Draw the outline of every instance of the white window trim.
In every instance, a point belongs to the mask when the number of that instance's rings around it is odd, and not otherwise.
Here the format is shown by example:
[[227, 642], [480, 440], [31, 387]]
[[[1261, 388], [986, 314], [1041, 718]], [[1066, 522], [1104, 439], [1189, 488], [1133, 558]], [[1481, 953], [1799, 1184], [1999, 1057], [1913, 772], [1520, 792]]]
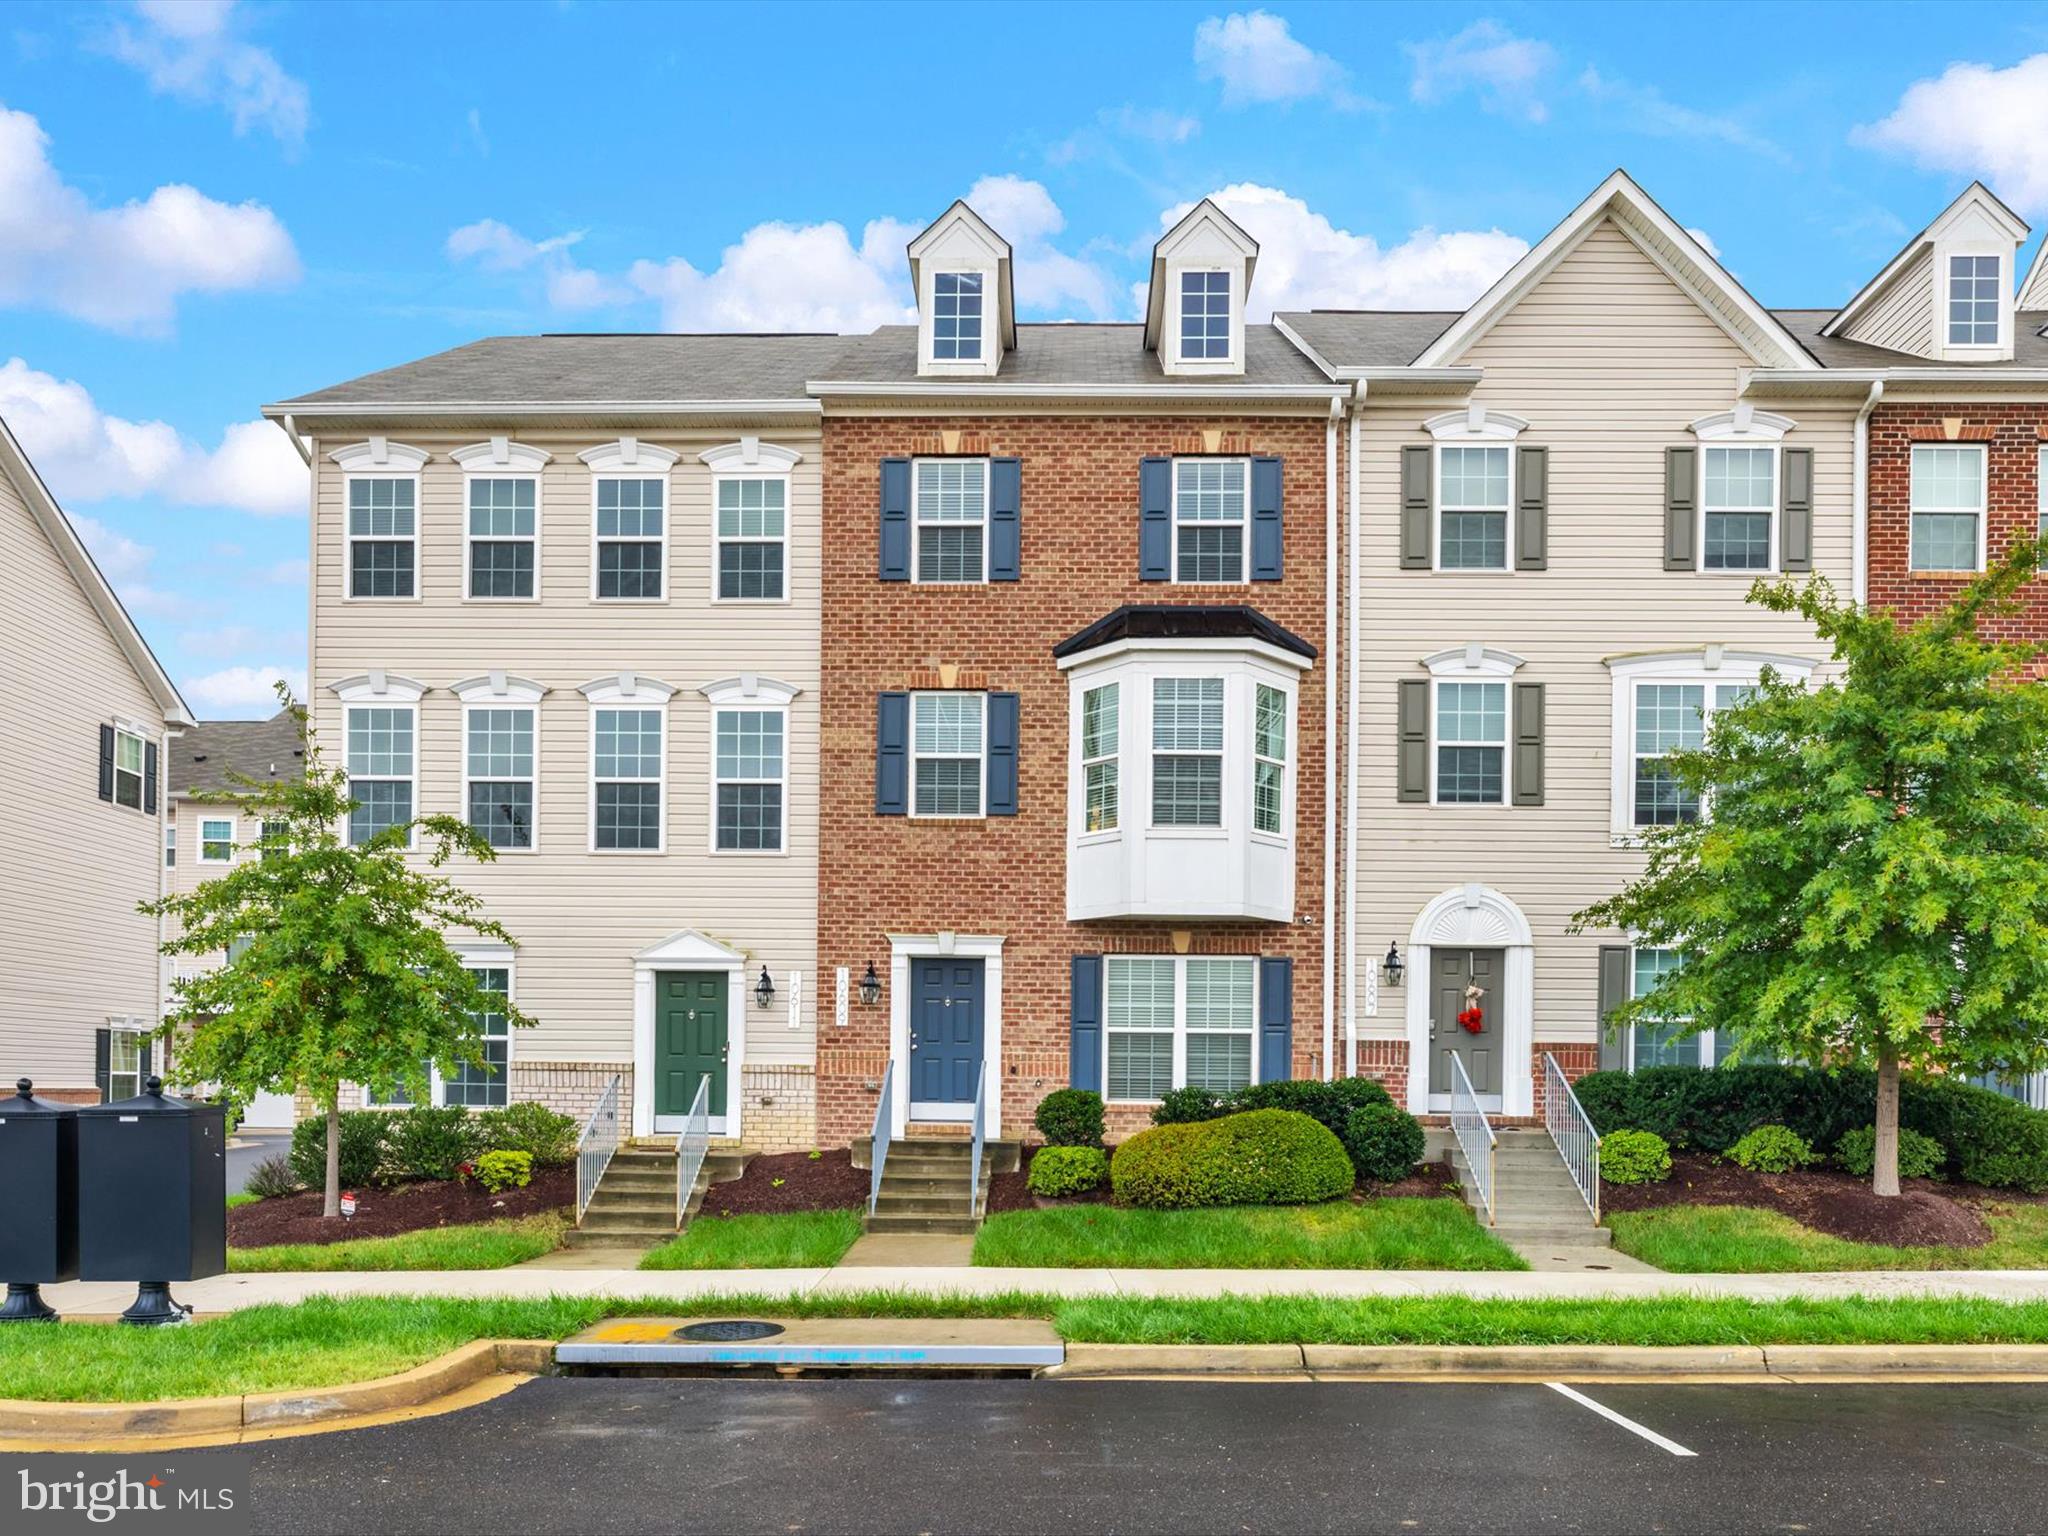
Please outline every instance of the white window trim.
[[[124, 1098], [139, 1097], [143, 1092], [149, 1074], [144, 1071], [140, 1059], [140, 1053], [151, 1028], [148, 1023], [130, 1016], [109, 1016], [106, 1025], [109, 1032], [109, 1062], [107, 1102], [117, 1102]], [[112, 1064], [112, 1039], [118, 1035], [136, 1036], [137, 1065], [134, 1071], [116, 1073]], [[135, 1084], [135, 1093], [123, 1095], [115, 1089], [115, 1077], [127, 1078], [132, 1076]]]
[[[419, 602], [424, 589], [423, 550], [424, 497], [421, 471], [432, 455], [426, 450], [376, 437], [330, 452], [329, 457], [343, 472], [340, 522], [342, 537], [342, 565], [340, 575], [343, 601], [371, 603]], [[357, 479], [410, 479], [413, 488], [414, 528], [411, 540], [414, 552], [414, 591], [408, 596], [359, 596], [353, 592], [353, 546], [358, 540], [351, 530], [350, 485]], [[393, 539], [367, 535], [362, 538], [372, 542], [397, 542]]]
[[[795, 685], [749, 674], [704, 685], [698, 690], [710, 705], [708, 743], [709, 799], [706, 849], [719, 858], [759, 859], [788, 857], [791, 840], [791, 702], [800, 691]], [[779, 714], [782, 721], [782, 799], [780, 848], [774, 849], [721, 849], [718, 845], [718, 791], [721, 781], [718, 770], [718, 714], [725, 711]], [[768, 780], [733, 780], [737, 783], [768, 783]]]
[[[141, 810], [148, 804], [148, 748], [151, 740], [144, 732], [117, 720], [113, 724], [115, 739], [112, 767], [112, 803], [119, 808]], [[125, 771], [121, 765], [121, 745], [124, 740], [134, 742], [136, 746], [136, 765], [131, 775], [137, 785], [133, 806], [121, 800], [121, 780]]]
[[[549, 690], [545, 685], [497, 670], [484, 676], [463, 680], [450, 686], [462, 703], [461, 740], [462, 767], [460, 816], [468, 824], [471, 800], [470, 724], [473, 712], [486, 709], [525, 709], [532, 715], [532, 772], [524, 779], [533, 788], [529, 843], [525, 848], [509, 847], [494, 849], [500, 857], [538, 854], [541, 847], [541, 700]], [[518, 782], [514, 779], [492, 779], [484, 782]]]
[[[1696, 494], [1698, 521], [1695, 531], [1696, 548], [1699, 552], [1695, 574], [1713, 578], [1752, 578], [1778, 574], [1783, 510], [1782, 465], [1780, 447], [1774, 442], [1702, 441], [1699, 446]], [[1716, 449], [1732, 449], [1764, 450], [1770, 455], [1772, 499], [1768, 509], [1744, 508], [1713, 508], [1708, 505], [1706, 489], [1708, 454]], [[1768, 512], [1767, 564], [1762, 567], [1710, 567], [1707, 563], [1707, 530], [1709, 513], [1714, 512], [1754, 515], [1760, 509]]]
[[[979, 821], [988, 819], [988, 738], [989, 734], [988, 691], [963, 689], [914, 690], [910, 696], [907, 751], [908, 763], [908, 802], [906, 813], [909, 819], [940, 821]], [[917, 767], [920, 760], [961, 761], [962, 755], [955, 753], [920, 753], [917, 749], [917, 709], [921, 699], [958, 697], [970, 696], [980, 700], [979, 745], [975, 760], [977, 764], [978, 810], [974, 813], [922, 813], [917, 810]]]
[[[1248, 456], [1190, 454], [1175, 456], [1171, 461], [1169, 584], [1201, 588], [1213, 588], [1249, 584], [1253, 528], [1252, 466]], [[1180, 466], [1185, 463], [1231, 463], [1241, 464], [1244, 474], [1244, 514], [1238, 525], [1241, 531], [1239, 568], [1236, 577], [1218, 581], [1184, 579], [1179, 576], [1179, 537], [1184, 524], [1180, 511]], [[1188, 520], [1184, 526], [1195, 528], [1229, 526], [1221, 523]]]
[[[1293, 733], [1292, 701], [1287, 691], [1272, 683], [1254, 680], [1251, 689], [1252, 718], [1249, 742], [1252, 767], [1252, 782], [1248, 795], [1248, 831], [1253, 840], [1284, 847], [1290, 840], [1284, 829], [1291, 825], [1293, 814], [1292, 796], [1293, 786], [1291, 766], [1298, 746]], [[1258, 727], [1258, 694], [1263, 687], [1280, 695], [1282, 715], [1282, 755], [1276, 758], [1263, 755], [1260, 750]], [[1257, 773], [1260, 764], [1273, 764], [1280, 768], [1277, 815], [1280, 831], [1267, 831], [1258, 826]]]
[[[328, 686], [343, 704], [341, 757], [346, 778], [348, 716], [351, 707], [390, 707], [408, 709], [412, 717], [412, 770], [408, 780], [412, 786], [412, 816], [415, 821], [422, 813], [419, 795], [419, 771], [422, 742], [419, 701], [428, 690], [426, 684], [376, 667], [363, 674], [339, 680]], [[348, 818], [344, 813], [339, 831], [344, 841], [348, 838]], [[406, 851], [414, 851], [417, 844], [416, 828], [409, 836]], [[397, 781], [395, 777], [370, 776], [373, 781]]]
[[[1080, 684], [1074, 688], [1073, 758], [1076, 766], [1074, 794], [1076, 811], [1073, 821], [1073, 835], [1078, 843], [1090, 844], [1121, 840], [1127, 817], [1127, 785], [1122, 770], [1125, 753], [1127, 719], [1124, 684], [1128, 680], [1120, 675]], [[1089, 693], [1112, 689], [1116, 696], [1116, 750], [1093, 758], [1086, 756], [1086, 699]], [[1113, 764], [1116, 789], [1117, 810], [1115, 826], [1092, 830], [1087, 826], [1087, 792], [1088, 768], [1103, 764]]]
[[1437, 798], [1439, 704], [1438, 687], [1443, 681], [1508, 682], [1527, 661], [1517, 654], [1475, 641], [1424, 657], [1421, 664], [1431, 673], [1429, 756], [1430, 804], [1454, 811], [1492, 812], [1513, 806], [1513, 687], [1508, 687], [1505, 694], [1505, 737], [1503, 745], [1503, 798], [1499, 803], [1443, 802]]
[[1648, 829], [1633, 825], [1635, 687], [1641, 682], [1703, 684], [1707, 689], [1711, 713], [1711, 690], [1717, 685], [1755, 686], [1767, 666], [1785, 680], [1805, 684], [1820, 665], [1816, 659], [1787, 654], [1729, 649], [1718, 644], [1684, 652], [1654, 653], [1607, 659], [1612, 685], [1610, 759], [1610, 841], [1615, 848], [1640, 846]]
[[[1234, 797], [1230, 789], [1234, 779], [1242, 779], [1245, 799], [1242, 810], [1245, 827], [1250, 825], [1249, 719], [1234, 724], [1233, 717], [1250, 710], [1251, 684], [1244, 685], [1245, 710], [1233, 710], [1232, 672], [1225, 669], [1204, 669], [1198, 666], [1183, 668], [1156, 667], [1142, 674], [1145, 686], [1143, 747], [1145, 818], [1141, 828], [1147, 837], [1184, 838], [1216, 838], [1228, 836], [1236, 825]], [[1214, 752], [1164, 751], [1157, 747], [1154, 718], [1157, 706], [1156, 683], [1162, 680], [1219, 682], [1222, 686], [1220, 747]], [[1214, 756], [1219, 765], [1219, 821], [1211, 825], [1161, 824], [1156, 819], [1156, 760], [1161, 757]], [[1232, 775], [1228, 767], [1234, 755], [1242, 750], [1247, 770], [1241, 775]]]
[[[936, 370], [954, 369], [980, 372], [985, 369], [989, 353], [989, 321], [995, 305], [996, 274], [990, 269], [976, 265], [949, 263], [932, 267], [930, 282], [930, 337], [927, 362]], [[978, 351], [974, 357], [940, 357], [936, 329], [938, 314], [938, 281], [943, 276], [980, 278], [982, 304], [977, 335]]]
[[[1711, 1070], [1715, 1064], [1715, 1031], [1709, 1028], [1698, 1032], [1690, 1037], [1698, 1042], [1699, 1068]], [[1636, 1055], [1636, 1025], [1631, 1024], [1623, 1034], [1624, 1070], [1631, 1074], [1638, 1070]], [[1641, 949], [1670, 949], [1669, 945], [1644, 945], [1631, 941], [1629, 952], [1630, 998], [1635, 998], [1635, 964], [1637, 951]], [[1651, 1022], [1664, 1023], [1682, 1023], [1688, 1021], [1662, 1019]]]
[[[462, 588], [464, 601], [490, 604], [531, 603], [540, 601], [543, 565], [541, 556], [545, 483], [541, 470], [553, 457], [548, 451], [500, 437], [452, 451], [450, 455], [465, 470], [462, 496], [463, 546]], [[534, 533], [525, 540], [533, 546], [534, 591], [528, 596], [480, 596], [473, 591], [472, 545], [478, 541], [472, 531], [470, 500], [472, 482], [479, 479], [530, 479], [534, 486]], [[519, 536], [494, 536], [485, 542], [519, 542]]]
[[[579, 686], [588, 703], [586, 774], [587, 800], [587, 852], [606, 857], [645, 857], [666, 853], [666, 832], [672, 800], [669, 741], [669, 704], [677, 690], [665, 684], [626, 670]], [[659, 714], [661, 763], [658, 782], [660, 789], [656, 846], [652, 849], [636, 848], [600, 849], [596, 842], [597, 797], [596, 750], [596, 715], [600, 708], [657, 710]], [[651, 782], [647, 780], [617, 780], [611, 782]]]
[[[197, 854], [195, 862], [200, 866], [213, 865], [231, 866], [235, 861], [239, 845], [238, 817], [230, 813], [225, 815], [200, 815], [198, 823]], [[216, 823], [225, 822], [228, 828], [228, 838], [229, 850], [226, 858], [209, 858], [206, 852], [207, 843], [206, 828], [209, 822]]]
[[[745, 436], [735, 442], [705, 450], [697, 456], [712, 472], [710, 515], [711, 568], [709, 574], [709, 596], [715, 604], [754, 607], [784, 606], [793, 602], [794, 467], [804, 457], [798, 449], [763, 443], [756, 436]], [[778, 478], [784, 483], [783, 592], [780, 598], [725, 598], [720, 595], [720, 550], [725, 541], [719, 534], [719, 486], [725, 479], [765, 479]], [[732, 542], [769, 542], [764, 540], [741, 539]]]
[[[668, 603], [674, 586], [670, 563], [671, 526], [674, 518], [674, 489], [671, 472], [680, 457], [680, 453], [627, 436], [581, 452], [577, 457], [591, 470], [589, 559], [590, 563], [589, 595], [592, 602], [608, 605], [649, 606]], [[599, 586], [598, 486], [606, 479], [659, 480], [662, 485], [663, 503], [659, 543], [662, 583], [659, 597], [599, 597]], [[644, 538], [614, 542], [647, 542]]]
[[[1423, 421], [1433, 440], [1431, 466], [1431, 569], [1457, 575], [1510, 575], [1516, 573], [1515, 542], [1517, 534], [1518, 464], [1513, 445], [1529, 424], [1527, 419], [1471, 401], [1463, 408], [1438, 414]], [[1500, 567], [1445, 567], [1442, 559], [1444, 506], [1443, 495], [1443, 449], [1447, 447], [1503, 447], [1507, 449], [1507, 485], [1504, 562]], [[1492, 508], [1453, 508], [1457, 511], [1488, 511]]]
[[[1170, 276], [1169, 299], [1171, 307], [1171, 346], [1176, 367], [1190, 371], [1242, 367], [1243, 312], [1245, 279], [1243, 264], [1188, 262], [1173, 265]], [[1185, 337], [1182, 323], [1185, 297], [1184, 280], [1189, 274], [1221, 274], [1228, 279], [1229, 300], [1226, 318], [1226, 353], [1222, 356], [1190, 356], [1184, 351]]]
[[[413, 1108], [461, 1107], [472, 1113], [489, 1113], [511, 1104], [510, 1078], [516, 1050], [516, 1032], [508, 1023], [506, 1034], [506, 1061], [503, 1079], [506, 1094], [506, 1106], [448, 1106], [442, 1103], [446, 1080], [437, 1062], [428, 1063], [429, 1092], [425, 1102], [403, 1103], [375, 1100], [368, 1084], [358, 1084], [362, 1108], [398, 1114]], [[507, 974], [506, 996], [508, 1005], [517, 999], [517, 979], [514, 952], [509, 946], [486, 943], [473, 943], [457, 940], [450, 943], [465, 970], [503, 969]]]
[[2048, 537], [2048, 442], [2041, 442], [2037, 448], [2037, 537]]
[[[1177, 1090], [1186, 1086], [1188, 977], [1188, 960], [1195, 959], [1250, 962], [1252, 970], [1252, 1004], [1251, 1027], [1247, 1034], [1250, 1045], [1249, 1085], [1261, 1083], [1260, 1040], [1262, 973], [1258, 955], [1174, 955], [1151, 953], [1122, 953], [1103, 956], [1101, 1053], [1098, 1071], [1106, 1104], [1156, 1105], [1160, 1100], [1111, 1099], [1108, 1095], [1110, 1038], [1113, 1032], [1108, 1019], [1109, 969], [1114, 962], [1168, 960], [1174, 964], [1174, 1001], [1172, 1087]], [[1125, 1033], [1157, 1033], [1153, 1031], [1114, 1031]]]
[[[1934, 288], [1936, 292], [1936, 345], [1944, 360], [1999, 359], [2010, 355], [2014, 323], [2013, 305], [2014, 293], [2009, 275], [2012, 258], [2012, 249], [1987, 248], [1973, 240], [1938, 246]], [[1997, 332], [1992, 342], [1958, 342], [1951, 339], [1950, 320], [1950, 299], [1954, 277], [1951, 263], [1958, 257], [1991, 258], [1997, 263], [1993, 289], [1998, 298]]]
[[[1987, 569], [1989, 471], [1988, 444], [1979, 442], [1922, 441], [1909, 444], [1908, 461], [1908, 572], [1939, 576], [1962, 577], [1982, 573]], [[1923, 567], [1913, 566], [1913, 519], [1920, 515], [1955, 515], [1968, 510], [1957, 508], [1918, 508], [1912, 501], [1913, 460], [1921, 449], [1967, 450], [1975, 453], [1979, 462], [1978, 480], [1980, 493], [1979, 505], [1974, 509], [1977, 525], [1976, 565], [1970, 569]]]
[[[967, 587], [989, 584], [990, 558], [992, 538], [992, 471], [991, 458], [971, 455], [938, 455], [912, 459], [910, 522], [911, 539], [910, 558], [910, 576], [912, 584], [945, 587]], [[982, 561], [979, 577], [963, 581], [928, 581], [921, 577], [921, 535], [926, 525], [919, 515], [919, 483], [926, 466], [963, 463], [978, 462], [983, 466], [982, 538], [981, 543]], [[935, 521], [928, 525], [936, 529], [967, 527], [966, 523]]]
[[177, 826], [175, 821], [167, 818], [165, 822], [162, 846], [165, 868], [176, 868], [176, 840]]

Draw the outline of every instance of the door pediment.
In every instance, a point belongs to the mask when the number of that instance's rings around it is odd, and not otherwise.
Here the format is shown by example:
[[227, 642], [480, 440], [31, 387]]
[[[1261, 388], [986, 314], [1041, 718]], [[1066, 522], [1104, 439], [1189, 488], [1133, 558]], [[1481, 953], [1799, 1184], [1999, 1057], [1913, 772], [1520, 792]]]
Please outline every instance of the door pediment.
[[644, 967], [725, 969], [746, 964], [746, 952], [731, 947], [695, 929], [683, 929], [633, 955], [634, 964]]

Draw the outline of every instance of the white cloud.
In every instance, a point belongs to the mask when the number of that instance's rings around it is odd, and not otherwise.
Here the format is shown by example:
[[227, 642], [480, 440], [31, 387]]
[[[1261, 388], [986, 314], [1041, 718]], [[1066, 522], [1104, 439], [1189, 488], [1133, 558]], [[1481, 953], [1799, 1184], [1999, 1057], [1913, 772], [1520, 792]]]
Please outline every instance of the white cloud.
[[241, 654], [273, 654], [280, 651], [304, 651], [306, 638], [302, 632], [282, 632], [274, 629], [233, 623], [211, 628], [185, 630], [179, 636], [180, 647], [190, 654], [211, 658], [229, 658]]
[[82, 385], [34, 369], [18, 356], [0, 367], [0, 410], [61, 502], [90, 502], [113, 497], [159, 496], [181, 504], [227, 507], [266, 516], [305, 512], [309, 481], [306, 468], [279, 429], [263, 420], [231, 424], [225, 431], [219, 446], [209, 452], [162, 421], [136, 422], [102, 412]]
[[218, 718], [266, 717], [276, 710], [275, 683], [282, 678], [289, 686], [295, 700], [306, 698], [306, 669], [271, 665], [235, 665], [201, 676], [185, 678], [179, 685], [184, 697], [205, 713]]
[[1475, 92], [1483, 109], [1534, 123], [1546, 122], [1550, 111], [1539, 93], [1558, 56], [1549, 43], [1517, 37], [1494, 20], [1480, 19], [1449, 38], [1404, 45], [1412, 66], [1410, 93], [1413, 100], [1427, 104], [1443, 102], [1468, 90]]
[[110, 329], [156, 333], [169, 327], [180, 295], [277, 286], [296, 280], [301, 268], [290, 236], [270, 209], [252, 201], [233, 206], [208, 198], [189, 185], [169, 184], [119, 207], [96, 208], [82, 191], [65, 183], [48, 158], [48, 140], [34, 116], [0, 106], [0, 305], [47, 307]]
[[134, 7], [139, 25], [116, 23], [104, 41], [108, 53], [141, 71], [154, 90], [193, 103], [222, 105], [231, 113], [238, 136], [256, 128], [269, 132], [291, 150], [303, 145], [311, 111], [306, 84], [287, 73], [272, 53], [238, 38], [233, 0], [139, 0]]
[[1718, 261], [1721, 255], [1720, 248], [1705, 230], [1697, 227], [1687, 226], [1684, 231], [1699, 244], [1707, 253]]
[[475, 259], [486, 271], [519, 270], [566, 250], [583, 238], [583, 232], [575, 231], [540, 241], [531, 240], [498, 220], [486, 218], [452, 231], [445, 242], [446, 253], [453, 260]]
[[1578, 86], [1593, 101], [1619, 108], [1624, 120], [1635, 130], [1661, 137], [1692, 138], [1723, 143], [1758, 154], [1786, 166], [1793, 160], [1781, 146], [1752, 130], [1733, 116], [1706, 112], [1669, 101], [1655, 88], [1605, 76], [1590, 66], [1579, 75]]
[[1201, 124], [1199, 118], [1162, 109], [1140, 109], [1127, 104], [1099, 115], [1103, 124], [1126, 136], [1157, 144], [1177, 144], [1185, 142], [1199, 132]]
[[1111, 281], [1101, 269], [1055, 248], [1050, 239], [1065, 228], [1065, 217], [1042, 183], [1005, 175], [981, 177], [968, 192], [965, 201], [1013, 245], [1013, 273], [1018, 309], [1049, 311], [1064, 305], [1078, 306], [1094, 319], [1109, 316], [1115, 302]]
[[1851, 136], [1857, 143], [1906, 155], [1923, 168], [1981, 178], [2020, 214], [2037, 217], [2048, 211], [2048, 53], [2038, 53], [2004, 70], [1976, 63], [1955, 63], [1937, 78], [1918, 80], [1906, 90], [1893, 112], [1875, 124], [1858, 127]]
[[66, 513], [99, 568], [132, 616], [178, 621], [198, 617], [205, 606], [194, 599], [152, 584], [152, 566], [156, 551], [93, 517]]
[[1330, 56], [1317, 52], [1293, 37], [1287, 20], [1262, 10], [1206, 18], [1197, 25], [1192, 53], [1199, 77], [1219, 81], [1225, 106], [1236, 107], [1262, 103], [1284, 103], [1326, 95], [1334, 105], [1349, 109], [1366, 104], [1347, 90], [1347, 70]]
[[[1527, 242], [1499, 230], [1442, 232], [1428, 226], [1414, 231], [1399, 245], [1384, 249], [1371, 237], [1339, 229], [1300, 199], [1279, 190], [1243, 182], [1210, 193], [1211, 199], [1261, 244], [1248, 318], [1261, 321], [1277, 310], [1309, 308], [1465, 308], [1528, 250]], [[1171, 228], [1194, 204], [1185, 202], [1161, 214], [1161, 229]], [[1144, 284], [1134, 287], [1140, 306], [1144, 301]]]

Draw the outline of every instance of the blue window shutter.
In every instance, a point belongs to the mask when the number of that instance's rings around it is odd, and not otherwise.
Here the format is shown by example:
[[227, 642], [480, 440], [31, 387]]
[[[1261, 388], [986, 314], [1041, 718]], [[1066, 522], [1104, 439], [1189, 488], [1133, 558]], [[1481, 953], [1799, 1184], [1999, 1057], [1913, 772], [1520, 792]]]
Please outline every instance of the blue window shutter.
[[1256, 457], [1251, 461], [1252, 541], [1252, 560], [1251, 579], [1255, 581], [1278, 581], [1282, 579], [1283, 551], [1282, 496], [1283, 460], [1278, 457]]
[[989, 693], [987, 697], [987, 739], [986, 790], [987, 814], [994, 816], [1015, 816], [1018, 812], [1018, 777], [1019, 695], [1015, 693]]
[[1290, 958], [1262, 958], [1259, 963], [1260, 1081], [1289, 1080], [1292, 1076], [1292, 985], [1293, 963]]
[[1171, 460], [1163, 457], [1146, 457], [1140, 462], [1140, 579], [1146, 581], [1167, 581], [1171, 579]]
[[1018, 582], [1021, 575], [1021, 460], [1014, 457], [990, 459], [990, 479], [989, 580]]
[[875, 810], [877, 815], [902, 816], [908, 813], [908, 788], [909, 693], [905, 692], [884, 692], [878, 695]]
[[908, 581], [910, 576], [911, 542], [910, 517], [911, 485], [911, 461], [906, 458], [888, 458], [881, 461], [880, 533], [879, 576], [884, 581]]
[[1102, 1040], [1103, 959], [1100, 955], [1076, 954], [1071, 961], [1070, 1052], [1070, 1087], [1101, 1093]]

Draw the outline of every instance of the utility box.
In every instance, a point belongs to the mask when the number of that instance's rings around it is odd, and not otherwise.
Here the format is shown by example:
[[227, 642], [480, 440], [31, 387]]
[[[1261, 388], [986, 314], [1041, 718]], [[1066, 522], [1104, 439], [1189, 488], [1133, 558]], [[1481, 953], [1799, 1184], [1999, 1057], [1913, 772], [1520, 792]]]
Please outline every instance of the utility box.
[[74, 1279], [79, 1273], [78, 1212], [78, 1108], [34, 1097], [30, 1079], [19, 1079], [15, 1095], [0, 1100], [0, 1246], [0, 1279], [8, 1286], [8, 1303], [0, 1313], [9, 1319], [53, 1317], [35, 1295], [34, 1287]]
[[166, 1282], [206, 1278], [226, 1271], [226, 1139], [224, 1106], [164, 1095], [160, 1078], [151, 1077], [143, 1094], [129, 1100], [82, 1108], [77, 1112], [79, 1276], [84, 1279]]

